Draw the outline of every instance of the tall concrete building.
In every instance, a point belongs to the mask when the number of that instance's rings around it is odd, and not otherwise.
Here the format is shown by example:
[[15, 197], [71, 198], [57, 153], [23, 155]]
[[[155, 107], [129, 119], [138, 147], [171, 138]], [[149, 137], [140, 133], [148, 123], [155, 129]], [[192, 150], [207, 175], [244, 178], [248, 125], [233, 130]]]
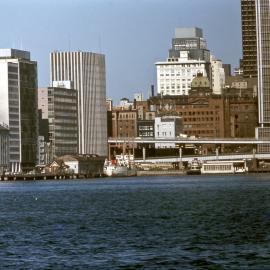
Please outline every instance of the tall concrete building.
[[182, 28], [176, 28], [175, 31], [175, 35], [173, 39], [172, 40], [172, 47], [169, 51], [169, 58], [179, 58], [180, 56], [180, 52], [183, 51], [188, 51], [189, 55], [189, 58], [195, 60], [203, 60], [207, 62], [211, 61], [210, 60], [210, 53], [208, 49], [207, 48], [207, 43], [205, 39], [203, 37], [203, 32], [201, 28], [193, 27], [186, 27]]
[[12, 49], [0, 49], [0, 122], [7, 124], [9, 127], [9, 156], [10, 166], [9, 170], [13, 172], [28, 171], [33, 169], [36, 163], [38, 136], [38, 122], [37, 99], [37, 63], [30, 60], [30, 52]]
[[221, 60], [217, 59], [212, 55], [211, 56], [211, 73], [212, 89], [214, 94], [221, 94], [223, 89], [225, 85], [225, 73], [222, 62]]
[[211, 73], [210, 52], [207, 48], [206, 40], [203, 37], [203, 33], [202, 29], [195, 27], [189, 28], [176, 28], [174, 37], [172, 40], [172, 47], [169, 51], [169, 56], [166, 61], [158, 62], [156, 63], [157, 73], [157, 93], [163, 95], [188, 95], [191, 87], [191, 81], [200, 73], [208, 77], [211, 82]]
[[244, 77], [257, 77], [257, 52], [256, 29], [256, 9], [255, 4], [256, 0], [241, 0], [241, 7], [242, 29], [242, 42], [243, 58], [242, 62], [243, 74]]
[[[256, 0], [256, 22], [257, 44], [257, 58], [258, 80], [258, 92], [259, 126], [256, 131], [257, 138], [262, 138], [270, 140], [270, 0]], [[266, 144], [258, 147], [259, 152], [270, 152], [270, 144]]]
[[1, 176], [5, 171], [8, 171], [9, 167], [9, 133], [8, 126], [0, 124], [0, 172]]
[[189, 56], [188, 51], [181, 51], [179, 58], [168, 58], [167, 61], [159, 62], [155, 63], [157, 70], [157, 93], [163, 95], [188, 95], [191, 88], [191, 82], [197, 75], [199, 73], [203, 74], [203, 76], [208, 76], [209, 67], [210, 63], [202, 60], [190, 59]]
[[51, 86], [54, 81], [72, 81], [74, 85], [74, 89], [78, 90], [78, 130], [79, 134], [78, 138], [79, 142], [79, 154], [97, 154], [103, 156], [107, 156], [107, 121], [106, 98], [105, 60], [105, 56], [101, 54], [97, 54], [89, 52], [54, 52], [50, 54], [51, 76]]
[[42, 112], [45, 117], [47, 112], [48, 120], [48, 128], [50, 147], [50, 162], [54, 158], [65, 155], [74, 155], [78, 154], [78, 115], [77, 104], [78, 106], [77, 98], [78, 90], [72, 89], [70, 83], [69, 86], [64, 82], [59, 82], [58, 85], [55, 80], [53, 87], [43, 88], [39, 88], [39, 103], [38, 105]]

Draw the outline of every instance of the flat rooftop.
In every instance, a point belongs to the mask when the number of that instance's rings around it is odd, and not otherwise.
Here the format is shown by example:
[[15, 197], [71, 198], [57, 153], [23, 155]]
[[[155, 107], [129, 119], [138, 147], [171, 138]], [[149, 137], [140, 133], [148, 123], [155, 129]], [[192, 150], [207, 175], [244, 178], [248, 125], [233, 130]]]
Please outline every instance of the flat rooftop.
[[0, 49], [0, 58], [16, 58], [30, 60], [30, 53], [29, 51], [25, 51], [16, 49], [8, 48], [10, 49]]

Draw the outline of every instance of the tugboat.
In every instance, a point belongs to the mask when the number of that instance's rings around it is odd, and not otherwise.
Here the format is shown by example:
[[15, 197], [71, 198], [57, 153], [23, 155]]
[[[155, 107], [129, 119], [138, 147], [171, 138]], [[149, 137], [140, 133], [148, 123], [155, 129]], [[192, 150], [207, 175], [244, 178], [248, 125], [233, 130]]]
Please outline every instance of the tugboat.
[[201, 165], [200, 161], [196, 158], [194, 158], [188, 166], [187, 175], [200, 175], [201, 173]]

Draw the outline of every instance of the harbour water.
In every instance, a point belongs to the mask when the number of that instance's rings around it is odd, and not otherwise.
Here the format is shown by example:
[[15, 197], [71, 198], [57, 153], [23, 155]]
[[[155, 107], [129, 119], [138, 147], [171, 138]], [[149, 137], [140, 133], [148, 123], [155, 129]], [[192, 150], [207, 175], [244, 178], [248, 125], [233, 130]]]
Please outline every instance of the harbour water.
[[270, 175], [202, 176], [143, 177], [120, 179], [113, 179], [17, 182], [0, 182], [0, 269], [173, 269], [270, 269]]

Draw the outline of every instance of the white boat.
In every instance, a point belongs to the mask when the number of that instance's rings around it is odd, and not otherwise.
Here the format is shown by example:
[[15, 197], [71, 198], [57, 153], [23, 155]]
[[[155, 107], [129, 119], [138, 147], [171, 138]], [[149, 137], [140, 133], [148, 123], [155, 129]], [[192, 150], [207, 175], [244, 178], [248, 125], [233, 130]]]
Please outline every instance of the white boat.
[[110, 161], [106, 160], [104, 166], [104, 171], [103, 171], [106, 176], [113, 177], [122, 177], [135, 176], [137, 175], [137, 171], [136, 169], [131, 167], [130, 165], [122, 156], [118, 156], [116, 160], [112, 160]]
[[111, 164], [104, 166], [104, 173], [106, 176], [113, 177], [121, 177], [136, 176], [137, 174], [137, 173], [136, 169], [132, 168], [128, 168], [127, 166], [123, 166]]
[[195, 158], [190, 162], [192, 163], [188, 164], [188, 169], [186, 173], [189, 175], [200, 175], [201, 173], [201, 164], [199, 160]]
[[202, 164], [201, 173], [204, 174], [229, 174], [244, 173], [248, 171], [248, 167], [246, 166], [246, 162], [245, 160], [239, 161], [241, 160], [237, 161], [208, 161]]

